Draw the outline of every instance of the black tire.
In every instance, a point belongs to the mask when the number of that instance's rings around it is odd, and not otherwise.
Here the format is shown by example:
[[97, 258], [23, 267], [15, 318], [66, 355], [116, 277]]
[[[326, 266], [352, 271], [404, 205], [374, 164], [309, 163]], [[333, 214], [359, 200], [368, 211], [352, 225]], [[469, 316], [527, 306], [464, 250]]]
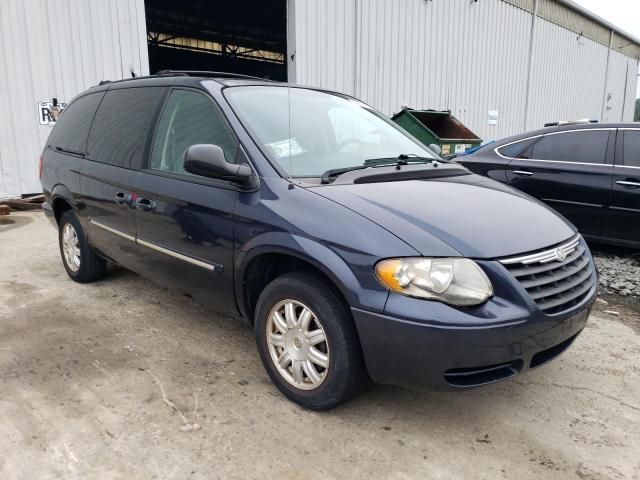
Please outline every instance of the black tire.
[[[95, 281], [104, 277], [106, 270], [106, 260], [99, 256], [94, 249], [88, 242], [86, 236], [76, 215], [72, 210], [67, 210], [62, 215], [59, 222], [59, 244], [62, 261], [66, 271], [71, 279], [80, 283], [86, 283]], [[79, 267], [75, 268], [69, 264], [64, 252], [63, 241], [63, 233], [65, 230], [65, 225], [70, 225], [77, 236], [77, 243], [80, 251], [79, 260]]]
[[[306, 408], [314, 410], [328, 410], [346, 402], [356, 394], [367, 381], [360, 347], [350, 313], [338, 296], [337, 292], [320, 277], [309, 273], [296, 272], [282, 275], [271, 282], [263, 291], [258, 299], [254, 323], [258, 350], [264, 366], [272, 381], [283, 394], [292, 401]], [[319, 385], [310, 390], [304, 390], [293, 385], [281, 374], [272, 357], [267, 337], [267, 329], [271, 327], [269, 317], [273, 309], [282, 302], [289, 299], [303, 304], [311, 310], [319, 322], [315, 328], [320, 325], [326, 334], [326, 347], [328, 347], [328, 366]]]

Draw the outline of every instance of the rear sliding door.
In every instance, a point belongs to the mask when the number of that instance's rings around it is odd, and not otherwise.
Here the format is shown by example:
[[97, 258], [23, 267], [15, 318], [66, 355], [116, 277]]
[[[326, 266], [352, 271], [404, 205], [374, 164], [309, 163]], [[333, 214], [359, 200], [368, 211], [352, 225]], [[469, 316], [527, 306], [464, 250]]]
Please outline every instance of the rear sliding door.
[[139, 260], [138, 249], [135, 242], [136, 230], [132, 199], [135, 177], [144, 157], [147, 144], [148, 134], [166, 91], [164, 87], [112, 88], [105, 94], [96, 113], [88, 139], [86, 160], [83, 164], [81, 184], [82, 200], [84, 207], [83, 215], [88, 223], [88, 234], [91, 244], [108, 257], [134, 270]]

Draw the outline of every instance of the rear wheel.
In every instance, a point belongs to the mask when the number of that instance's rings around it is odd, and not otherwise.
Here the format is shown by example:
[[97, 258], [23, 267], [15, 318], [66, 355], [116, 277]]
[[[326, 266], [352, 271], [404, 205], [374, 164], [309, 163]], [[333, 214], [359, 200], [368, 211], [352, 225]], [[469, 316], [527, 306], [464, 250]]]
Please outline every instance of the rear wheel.
[[258, 349], [263, 363], [271, 379], [284, 395], [296, 403], [313, 410], [326, 410], [337, 406], [351, 398], [358, 391], [364, 376], [362, 357], [350, 314], [333, 289], [317, 276], [305, 273], [290, 273], [277, 278], [264, 289], [258, 301], [255, 320], [255, 330]]
[[67, 210], [62, 215], [59, 222], [59, 245], [63, 264], [70, 278], [77, 282], [84, 283], [95, 281], [103, 277], [106, 270], [106, 260], [98, 256], [93, 248], [88, 242], [78, 219], [73, 211]]

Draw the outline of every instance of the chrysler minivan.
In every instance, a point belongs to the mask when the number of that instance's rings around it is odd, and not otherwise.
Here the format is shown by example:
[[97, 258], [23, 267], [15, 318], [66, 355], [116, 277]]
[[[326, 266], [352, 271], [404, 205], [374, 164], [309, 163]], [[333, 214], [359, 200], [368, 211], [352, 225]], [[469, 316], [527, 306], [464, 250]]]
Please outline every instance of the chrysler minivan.
[[442, 159], [380, 113], [350, 95], [214, 72], [166, 72], [154, 76], [103, 83], [75, 97], [59, 118], [42, 153], [40, 176], [46, 200], [43, 208], [58, 231], [62, 262], [70, 278], [80, 283], [103, 278], [109, 261], [207, 303], [213, 310], [243, 317], [254, 327], [258, 351], [268, 375], [283, 394], [300, 405], [317, 410], [333, 408], [351, 398], [369, 379], [381, 383], [458, 390], [504, 380], [546, 363], [565, 351], [584, 327], [597, 291], [597, 275], [588, 247], [572, 225], [548, 207], [525, 194]]

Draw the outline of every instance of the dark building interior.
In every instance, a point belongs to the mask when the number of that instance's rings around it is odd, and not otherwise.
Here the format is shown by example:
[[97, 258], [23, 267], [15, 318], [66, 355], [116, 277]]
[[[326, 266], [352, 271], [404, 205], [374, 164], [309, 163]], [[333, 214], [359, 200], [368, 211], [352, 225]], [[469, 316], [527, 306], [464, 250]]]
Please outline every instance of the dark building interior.
[[150, 74], [164, 69], [189, 70], [203, 70], [231, 72], [279, 80], [287, 80], [286, 49], [286, 0], [245, 0], [225, 1], [185, 0], [145, 0], [145, 4]]

